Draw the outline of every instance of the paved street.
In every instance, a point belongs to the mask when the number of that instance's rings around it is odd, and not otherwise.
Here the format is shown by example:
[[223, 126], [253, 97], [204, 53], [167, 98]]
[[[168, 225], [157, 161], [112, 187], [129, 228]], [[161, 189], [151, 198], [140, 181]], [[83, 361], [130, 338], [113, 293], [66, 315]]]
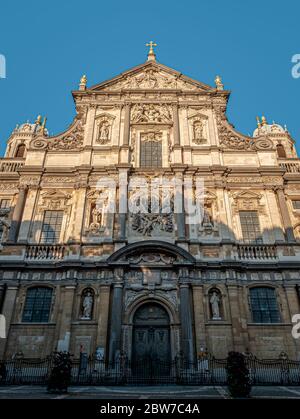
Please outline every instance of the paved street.
[[[157, 386], [149, 387], [145, 386], [133, 387], [101, 387], [103, 386], [87, 387], [70, 387], [68, 394], [48, 394], [44, 386], [0, 386], [0, 399], [24, 399], [85, 399], [131, 399], [135, 398], [144, 399], [182, 399], [186, 398], [205, 399], [219, 399], [230, 398], [226, 387], [216, 386], [201, 386], [197, 387], [185, 386]], [[287, 387], [275, 386], [273, 387], [260, 386], [252, 388], [251, 398], [257, 398], [262, 399], [266, 398], [287, 399], [300, 399], [300, 387]]]

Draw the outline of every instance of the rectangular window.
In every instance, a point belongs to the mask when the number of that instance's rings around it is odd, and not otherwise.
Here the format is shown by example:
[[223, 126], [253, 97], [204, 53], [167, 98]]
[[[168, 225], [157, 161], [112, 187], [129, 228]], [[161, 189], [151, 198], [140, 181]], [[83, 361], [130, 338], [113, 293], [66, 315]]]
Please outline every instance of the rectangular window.
[[1, 209], [5, 209], [10, 207], [10, 202], [12, 202], [8, 199], [2, 199], [0, 202], [0, 207]]
[[300, 200], [294, 200], [292, 202], [294, 210], [295, 209], [300, 210]]
[[38, 288], [33, 288], [28, 290], [27, 292], [25, 304], [22, 319], [23, 322], [48, 322], [49, 318], [50, 311], [52, 298], [52, 289], [48, 288], [36, 287]]
[[260, 227], [258, 214], [257, 211], [239, 211], [243, 240], [246, 243], [262, 243], [262, 239]]
[[47, 243], [51, 244], [58, 243], [60, 238], [60, 234], [62, 225], [63, 216], [64, 212], [62, 211], [45, 211], [41, 234], [40, 243]]
[[250, 291], [251, 305], [252, 314], [253, 322], [258, 323], [275, 323], [280, 322], [280, 314], [278, 310], [278, 307], [275, 290], [269, 288], [265, 288], [255, 288]]
[[140, 163], [141, 167], [162, 167], [162, 145], [161, 141], [141, 141], [141, 145], [140, 156], [141, 154]]

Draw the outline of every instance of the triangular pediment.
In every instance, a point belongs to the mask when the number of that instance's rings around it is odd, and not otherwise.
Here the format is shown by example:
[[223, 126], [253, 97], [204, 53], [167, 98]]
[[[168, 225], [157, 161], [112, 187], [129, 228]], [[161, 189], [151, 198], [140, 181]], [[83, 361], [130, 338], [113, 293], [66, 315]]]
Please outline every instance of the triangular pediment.
[[123, 73], [109, 80], [93, 86], [88, 90], [93, 91], [110, 91], [133, 90], [175, 90], [207, 92], [214, 91], [215, 89], [205, 84], [194, 80], [171, 68], [156, 62], [146, 62]]
[[261, 198], [261, 194], [257, 193], [248, 190], [246, 191], [239, 192], [234, 195], [235, 199], [247, 199], [245, 200], [255, 199], [259, 200]]

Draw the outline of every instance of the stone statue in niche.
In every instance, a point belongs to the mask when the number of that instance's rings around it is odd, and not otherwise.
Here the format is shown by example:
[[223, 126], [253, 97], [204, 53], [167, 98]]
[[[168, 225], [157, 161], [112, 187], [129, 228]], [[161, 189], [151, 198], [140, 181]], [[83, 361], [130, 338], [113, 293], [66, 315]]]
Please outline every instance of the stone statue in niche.
[[207, 203], [204, 204], [204, 209], [202, 225], [205, 227], [209, 227], [212, 228], [214, 224], [213, 222], [212, 209], [212, 205]]
[[104, 231], [104, 208], [106, 201], [102, 201], [102, 205], [97, 205], [96, 203], [92, 203], [91, 206], [90, 216], [90, 220], [89, 229], [88, 227], [89, 232], [93, 234], [97, 234], [103, 231]]
[[207, 141], [204, 137], [204, 133], [203, 135], [204, 129], [204, 121], [200, 119], [198, 119], [194, 121], [193, 126], [193, 142], [197, 144], [202, 144], [206, 142]]
[[201, 224], [199, 228], [199, 232], [201, 235], [208, 236], [217, 236], [218, 234], [218, 228], [214, 220], [213, 211], [213, 202], [210, 200], [204, 202], [203, 214], [203, 218]]
[[215, 320], [219, 320], [221, 319], [220, 312], [220, 304], [221, 300], [218, 292], [214, 290], [211, 295], [210, 298], [210, 302], [212, 314], [212, 319]]
[[111, 125], [107, 118], [106, 117], [102, 119], [101, 119], [99, 123], [99, 128], [97, 142], [101, 144], [105, 144], [109, 142], [110, 140], [110, 135]]
[[81, 314], [82, 313], [81, 319], [87, 319], [87, 320], [92, 318], [92, 313], [94, 300], [94, 296], [92, 290], [88, 289], [83, 293], [82, 300]]

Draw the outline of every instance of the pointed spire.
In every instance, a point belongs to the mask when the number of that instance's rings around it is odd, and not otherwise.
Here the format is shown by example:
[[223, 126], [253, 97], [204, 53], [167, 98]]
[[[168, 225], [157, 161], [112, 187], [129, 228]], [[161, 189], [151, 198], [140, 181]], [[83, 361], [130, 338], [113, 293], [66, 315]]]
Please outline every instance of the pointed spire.
[[149, 49], [147, 61], [156, 61], [156, 55], [155, 55], [153, 47], [155, 47], [158, 45], [155, 42], [151, 41], [148, 43], [146, 43], [147, 48], [149, 46], [150, 48]]

